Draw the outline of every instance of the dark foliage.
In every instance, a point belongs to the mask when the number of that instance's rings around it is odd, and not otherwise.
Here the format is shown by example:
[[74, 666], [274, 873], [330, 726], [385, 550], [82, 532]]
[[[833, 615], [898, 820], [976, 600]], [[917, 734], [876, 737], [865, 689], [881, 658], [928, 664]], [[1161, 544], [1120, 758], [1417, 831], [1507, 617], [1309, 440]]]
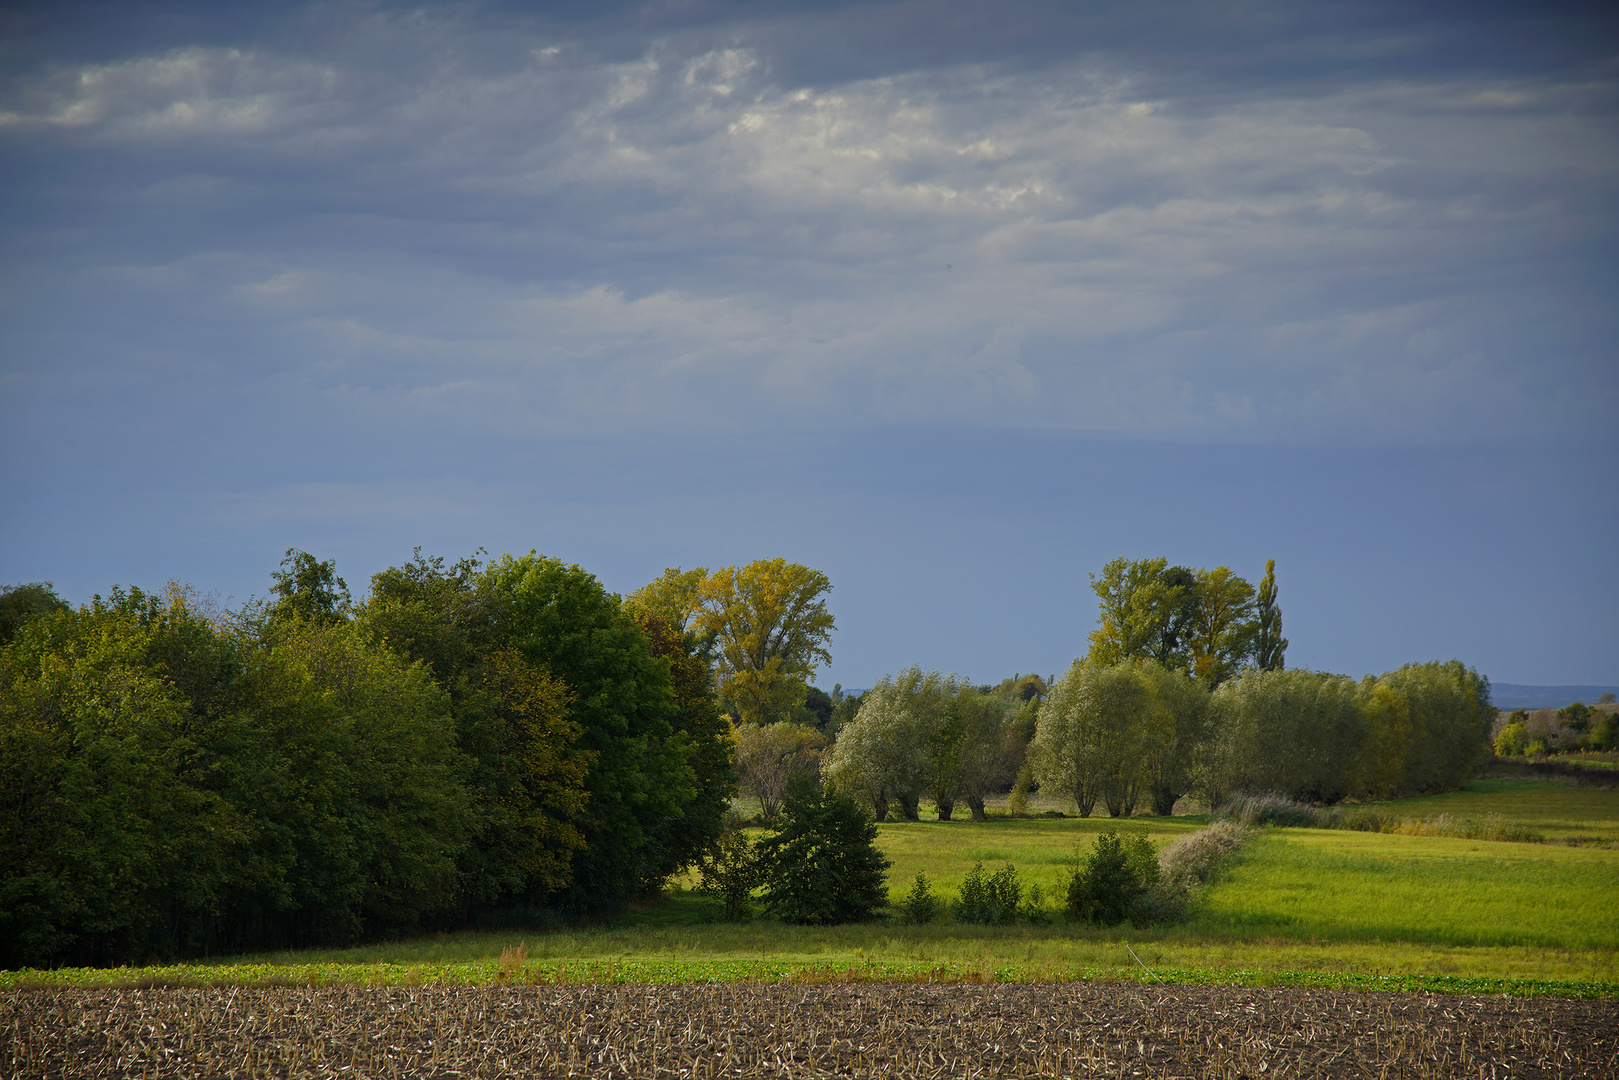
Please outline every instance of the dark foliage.
[[1148, 840], [1138, 835], [1123, 839], [1115, 832], [1107, 831], [1097, 836], [1092, 850], [1083, 860], [1070, 881], [1065, 914], [1071, 919], [1105, 925], [1116, 925], [1130, 917], [1139, 900], [1158, 884], [1159, 874], [1156, 857]]
[[758, 843], [766, 874], [764, 905], [768, 913], [787, 922], [822, 925], [866, 920], [887, 903], [885, 874], [891, 862], [874, 847], [878, 828], [853, 798], [806, 778], [795, 784], [783, 801], [784, 825], [782, 831]]

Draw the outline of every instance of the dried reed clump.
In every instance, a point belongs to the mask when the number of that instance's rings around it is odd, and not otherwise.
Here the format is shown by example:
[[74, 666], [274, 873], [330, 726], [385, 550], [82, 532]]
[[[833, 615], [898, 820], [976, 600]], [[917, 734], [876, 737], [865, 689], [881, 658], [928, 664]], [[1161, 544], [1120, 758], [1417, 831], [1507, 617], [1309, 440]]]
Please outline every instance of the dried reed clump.
[[1508, 820], [1499, 814], [1489, 814], [1482, 819], [1454, 818], [1444, 812], [1432, 819], [1396, 817], [1383, 808], [1363, 806], [1312, 807], [1276, 793], [1240, 793], [1227, 800], [1218, 811], [1219, 818], [1252, 826], [1272, 824], [1281, 826], [1348, 830], [1392, 834], [1509, 842], [1544, 843], [1544, 835]]
[[1244, 846], [1255, 834], [1254, 828], [1228, 821], [1216, 821], [1205, 828], [1179, 838], [1164, 847], [1158, 854], [1161, 879], [1183, 889], [1190, 890], [1210, 882], [1223, 863]]
[[1283, 794], [1271, 792], [1254, 793], [1240, 792], [1229, 797], [1219, 808], [1217, 812], [1219, 818], [1251, 826], [1277, 825], [1287, 827], [1322, 827], [1320, 813], [1316, 808], [1296, 801]]
[[1570, 1077], [1619, 1075], [1619, 1027], [1613, 1002], [1389, 994], [1315, 990], [1095, 985], [729, 985], [711, 986], [284, 988], [18, 991], [0, 995], [0, 1074], [11, 1080], [40, 1077], [593, 1077], [697, 1080], [738, 1076], [891, 1078], [1132, 1076], [1145, 1077]]

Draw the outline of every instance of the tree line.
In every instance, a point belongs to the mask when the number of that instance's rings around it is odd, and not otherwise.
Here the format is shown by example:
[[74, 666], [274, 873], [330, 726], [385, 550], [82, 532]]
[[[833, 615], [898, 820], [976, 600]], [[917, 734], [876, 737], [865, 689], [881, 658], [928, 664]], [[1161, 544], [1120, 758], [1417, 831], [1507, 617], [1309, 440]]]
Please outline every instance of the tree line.
[[340, 942], [534, 917], [540, 910], [591, 914], [618, 909], [714, 849], [735, 788], [731, 711], [746, 717], [805, 698], [806, 679], [832, 631], [824, 574], [776, 558], [716, 572], [671, 573], [625, 600], [577, 566], [532, 553], [489, 561], [416, 557], [375, 575], [365, 601], [356, 604], [332, 563], [293, 549], [273, 576], [270, 597], [229, 613], [177, 583], [158, 595], [122, 588], [75, 610], [39, 584], [0, 593], [0, 965], [112, 962], [178, 955]]
[[[293, 549], [273, 575], [269, 596], [228, 612], [183, 584], [155, 594], [119, 589], [75, 610], [38, 584], [0, 593], [0, 965], [94, 963], [340, 942], [537, 918], [613, 912], [695, 865], [719, 874], [738, 788], [757, 798], [763, 817], [792, 833], [756, 868], [735, 860], [733, 884], [772, 867], [770, 910], [790, 919], [811, 911], [871, 910], [881, 873], [852, 814], [916, 818], [924, 799], [945, 819], [962, 807], [982, 819], [989, 796], [1009, 790], [1014, 810], [1033, 788], [1071, 798], [1081, 813], [1167, 812], [1187, 793], [1213, 804], [1242, 789], [1322, 802], [1455, 786], [1488, 740], [1488, 683], [1458, 662], [1414, 665], [1364, 680], [1286, 668], [1273, 562], [1257, 590], [1232, 572], [1117, 559], [1092, 578], [1100, 609], [1088, 653], [1059, 678], [1017, 675], [993, 687], [913, 666], [857, 697], [811, 685], [834, 631], [825, 574], [778, 558], [717, 570], [676, 568], [621, 598], [579, 567], [540, 555], [413, 559], [375, 575], [358, 603], [332, 563]], [[838, 874], [814, 863], [836, 834], [860, 868], [861, 903], [805, 898]]]
[[825, 754], [825, 774], [843, 788], [866, 796], [879, 820], [892, 810], [914, 820], [920, 800], [931, 799], [943, 820], [962, 802], [982, 817], [985, 794], [1010, 787], [1013, 807], [1033, 789], [1071, 801], [1083, 817], [1103, 807], [1111, 816], [1127, 816], [1142, 807], [1166, 816], [1183, 796], [1194, 795], [1213, 808], [1238, 791], [1276, 792], [1301, 801], [1326, 803], [1442, 790], [1459, 786], [1487, 752], [1494, 713], [1487, 680], [1457, 661], [1416, 664], [1361, 679], [1287, 667], [1273, 560], [1257, 590], [1225, 566], [1211, 570], [1170, 567], [1164, 559], [1117, 559], [1091, 578], [1100, 608], [1089, 651], [1048, 687], [1042, 679], [1021, 702], [1002, 687], [973, 687], [960, 677], [914, 667], [880, 681]]

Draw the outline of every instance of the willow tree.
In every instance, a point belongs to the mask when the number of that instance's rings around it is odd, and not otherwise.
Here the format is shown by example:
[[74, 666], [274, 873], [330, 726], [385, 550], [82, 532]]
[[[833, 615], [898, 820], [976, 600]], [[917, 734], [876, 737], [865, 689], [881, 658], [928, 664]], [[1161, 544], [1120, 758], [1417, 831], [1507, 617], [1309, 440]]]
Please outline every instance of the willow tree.
[[1089, 816], [1100, 799], [1113, 817], [1130, 814], [1139, 795], [1144, 737], [1154, 706], [1152, 685], [1137, 664], [1102, 665], [1081, 659], [1059, 680], [1040, 709], [1036, 732], [1028, 752], [1034, 777], [1044, 792], [1071, 795], [1081, 816]]

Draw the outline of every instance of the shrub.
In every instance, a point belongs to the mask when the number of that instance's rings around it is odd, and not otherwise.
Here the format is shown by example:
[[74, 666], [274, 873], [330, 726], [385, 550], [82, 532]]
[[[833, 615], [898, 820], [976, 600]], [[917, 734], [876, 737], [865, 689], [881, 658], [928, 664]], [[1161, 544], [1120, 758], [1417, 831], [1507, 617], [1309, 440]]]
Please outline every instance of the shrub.
[[1522, 721], [1515, 721], [1507, 724], [1497, 736], [1494, 742], [1494, 751], [1498, 756], [1507, 757], [1523, 756], [1528, 742], [1526, 724]]
[[919, 872], [908, 895], [900, 906], [901, 919], [906, 923], [918, 925], [930, 923], [942, 913], [944, 906], [932, 891], [924, 873]]
[[749, 917], [751, 895], [762, 879], [762, 869], [756, 848], [739, 829], [734, 829], [721, 836], [714, 852], [701, 863], [699, 891], [720, 899], [724, 907], [724, 918], [728, 921], [740, 921]]
[[832, 788], [823, 788], [819, 781], [799, 779], [782, 803], [785, 822], [782, 831], [757, 845], [766, 879], [764, 901], [767, 912], [788, 922], [827, 925], [868, 919], [887, 902], [885, 873], [891, 862], [875, 848], [876, 825], [852, 798]]
[[1106, 925], [1115, 925], [1136, 914], [1138, 903], [1160, 884], [1161, 873], [1156, 853], [1144, 835], [1136, 834], [1124, 839], [1111, 830], [1097, 836], [1092, 852], [1084, 858], [1070, 882], [1066, 910], [1068, 918]]
[[1023, 888], [1014, 866], [1010, 863], [986, 878], [981, 861], [969, 872], [956, 901], [951, 906], [951, 914], [957, 921], [985, 925], [1008, 925], [1016, 921], [1022, 906]]

